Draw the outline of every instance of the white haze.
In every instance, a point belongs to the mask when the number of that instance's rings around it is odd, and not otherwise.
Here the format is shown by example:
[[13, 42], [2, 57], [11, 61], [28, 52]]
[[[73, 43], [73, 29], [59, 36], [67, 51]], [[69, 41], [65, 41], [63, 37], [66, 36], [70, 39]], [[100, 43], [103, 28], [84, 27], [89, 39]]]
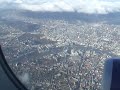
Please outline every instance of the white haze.
[[16, 1], [8, 0], [0, 0], [1, 3], [2, 1], [2, 3], [6, 1], [6, 2], [11, 3], [17, 4], [16, 5], [16, 6], [22, 9], [24, 9], [34, 11], [44, 11], [59, 12], [76, 12], [74, 11], [79, 12], [91, 14], [106, 14], [114, 12], [120, 12], [120, 0], [114, 0], [116, 1], [112, 0], [14, 0]]
[[21, 75], [19, 75], [19, 79], [23, 82], [21, 83], [28, 84], [29, 84], [30, 78], [28, 73], [24, 73]]

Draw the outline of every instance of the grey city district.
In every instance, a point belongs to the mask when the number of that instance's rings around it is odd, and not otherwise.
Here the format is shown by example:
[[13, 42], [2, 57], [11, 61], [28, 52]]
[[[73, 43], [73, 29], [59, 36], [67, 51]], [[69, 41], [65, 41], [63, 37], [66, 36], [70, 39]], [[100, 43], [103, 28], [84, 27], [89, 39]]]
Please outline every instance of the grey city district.
[[[99, 20], [99, 16], [95, 15], [90, 19], [88, 19], [92, 17], [88, 15], [83, 18], [84, 15], [82, 14], [59, 13], [57, 14], [40, 12], [36, 13], [31, 11], [24, 10], [26, 11], [10, 10], [0, 11], [0, 43], [1, 45], [8, 63], [15, 74], [21, 81], [29, 90], [101, 90], [104, 61], [108, 58], [113, 57], [118, 57], [120, 54], [120, 26], [118, 22], [110, 23], [113, 21], [105, 19]], [[81, 14], [82, 19], [78, 18]]]

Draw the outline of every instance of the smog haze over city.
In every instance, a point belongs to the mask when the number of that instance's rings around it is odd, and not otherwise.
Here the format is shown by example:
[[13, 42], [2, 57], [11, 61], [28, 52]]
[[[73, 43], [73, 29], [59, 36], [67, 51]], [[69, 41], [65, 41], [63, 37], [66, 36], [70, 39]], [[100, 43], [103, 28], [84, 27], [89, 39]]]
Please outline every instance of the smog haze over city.
[[5, 57], [9, 65], [15, 74], [24, 85], [30, 90], [101, 90], [102, 82], [103, 68], [105, 60], [112, 57], [120, 57], [120, 16], [120, 0], [60, 0], [4, 0], [0, 0], [0, 44], [5, 55]]

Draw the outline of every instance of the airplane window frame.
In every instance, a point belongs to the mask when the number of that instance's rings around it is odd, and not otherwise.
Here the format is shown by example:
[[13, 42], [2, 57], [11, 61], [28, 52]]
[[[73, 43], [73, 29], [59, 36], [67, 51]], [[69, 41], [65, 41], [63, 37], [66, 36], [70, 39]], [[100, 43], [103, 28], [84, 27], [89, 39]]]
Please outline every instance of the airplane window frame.
[[13, 72], [9, 66], [6, 60], [3, 52], [2, 51], [1, 44], [0, 46], [0, 64], [2, 68], [4, 71], [4, 72], [12, 83], [13, 83], [16, 88], [18, 88], [18, 90], [28, 90], [20, 81]]

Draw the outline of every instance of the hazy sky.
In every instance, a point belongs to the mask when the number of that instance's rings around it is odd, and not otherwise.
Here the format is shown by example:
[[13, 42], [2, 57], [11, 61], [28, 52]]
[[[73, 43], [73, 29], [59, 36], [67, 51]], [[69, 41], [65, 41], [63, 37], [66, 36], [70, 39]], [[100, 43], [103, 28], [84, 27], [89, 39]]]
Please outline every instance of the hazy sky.
[[69, 12], [75, 12], [73, 11], [88, 13], [92, 14], [93, 13], [102, 14], [106, 14], [112, 12], [120, 12], [120, 0], [13, 0], [15, 1], [11, 0], [0, 0], [0, 3], [6, 2], [9, 3], [13, 3], [20, 7], [20, 8], [34, 11], [47, 11], [56, 12], [54, 11], [60, 12], [64, 11]]

